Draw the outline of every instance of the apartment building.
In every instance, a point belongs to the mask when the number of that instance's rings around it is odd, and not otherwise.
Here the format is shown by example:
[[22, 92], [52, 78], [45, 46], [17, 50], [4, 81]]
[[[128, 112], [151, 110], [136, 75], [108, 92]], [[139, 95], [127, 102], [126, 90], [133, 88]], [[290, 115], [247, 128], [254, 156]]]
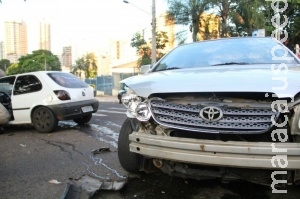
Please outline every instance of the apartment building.
[[8, 21], [6, 22], [5, 23], [5, 43], [4, 56], [5, 58], [10, 60], [11, 63], [16, 63], [18, 60], [22, 55], [26, 55], [28, 52], [27, 30], [26, 22]]
[[39, 33], [40, 37], [39, 44], [39, 48], [42, 49], [51, 51], [51, 28], [50, 24], [45, 21], [41, 21], [43, 22], [40, 22], [39, 27]]

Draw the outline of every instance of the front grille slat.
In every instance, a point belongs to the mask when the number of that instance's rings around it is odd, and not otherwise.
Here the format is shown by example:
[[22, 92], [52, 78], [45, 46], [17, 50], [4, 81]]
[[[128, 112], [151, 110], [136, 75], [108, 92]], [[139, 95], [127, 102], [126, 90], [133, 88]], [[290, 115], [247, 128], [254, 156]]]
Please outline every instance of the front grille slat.
[[273, 112], [271, 109], [271, 105], [269, 109], [259, 108], [249, 108], [245, 109], [228, 107], [229, 106], [220, 107], [223, 112], [223, 117], [218, 121], [211, 122], [202, 120], [199, 115], [200, 111], [203, 107], [196, 105], [186, 105], [167, 102], [160, 100], [150, 100], [151, 111], [155, 120], [160, 124], [169, 127], [177, 129], [182, 129], [186, 130], [203, 132], [234, 133], [244, 134], [251, 133], [262, 133], [268, 131], [272, 126], [271, 117], [273, 116], [277, 117], [279, 113]]
[[[268, 116], [262, 115], [264, 116], [258, 115], [255, 116], [243, 115], [238, 116], [234, 115], [226, 115], [219, 121], [222, 122], [240, 122], [244, 123], [251, 122], [259, 122], [257, 123], [266, 122], [270, 122], [270, 116]], [[191, 112], [176, 111], [172, 110], [162, 109], [152, 108], [153, 112], [157, 115], [161, 115], [170, 116], [176, 118], [186, 118], [197, 119], [201, 121], [203, 120], [199, 117], [199, 115], [200, 109], [199, 111], [194, 113], [195, 112], [189, 113]]]

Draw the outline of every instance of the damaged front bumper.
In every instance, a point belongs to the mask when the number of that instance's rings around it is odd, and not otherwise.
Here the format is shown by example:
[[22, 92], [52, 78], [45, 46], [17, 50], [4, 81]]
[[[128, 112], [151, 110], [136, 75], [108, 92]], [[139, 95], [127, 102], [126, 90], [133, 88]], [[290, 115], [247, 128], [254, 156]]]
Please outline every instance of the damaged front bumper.
[[[129, 135], [130, 145], [130, 151], [151, 158], [194, 164], [215, 166], [230, 167], [268, 169], [274, 169], [279, 170], [283, 169], [288, 170], [300, 169], [300, 143], [289, 143], [255, 142], [233, 141], [207, 140], [199, 139], [181, 138], [133, 132], [133, 133]], [[283, 150], [287, 152], [275, 152], [278, 151], [283, 151]], [[286, 160], [284, 163], [285, 158], [286, 156]]]

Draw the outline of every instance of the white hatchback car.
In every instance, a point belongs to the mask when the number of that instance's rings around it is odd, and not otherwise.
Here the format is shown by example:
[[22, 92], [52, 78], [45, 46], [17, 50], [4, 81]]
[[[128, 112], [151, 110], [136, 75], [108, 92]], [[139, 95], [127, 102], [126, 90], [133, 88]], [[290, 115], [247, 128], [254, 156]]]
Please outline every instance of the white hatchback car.
[[22, 74], [7, 76], [0, 78], [0, 91], [4, 91], [10, 96], [11, 100], [12, 110], [11, 109], [12, 116], [8, 124], [32, 124], [37, 131], [47, 133], [52, 132], [57, 127], [58, 121], [65, 120], [72, 120], [79, 124], [84, 124], [90, 121], [92, 114], [98, 110], [99, 102], [95, 97], [95, 93], [93, 88], [72, 74], [70, 73], [58, 71], [38, 71], [36, 72], [24, 73]]

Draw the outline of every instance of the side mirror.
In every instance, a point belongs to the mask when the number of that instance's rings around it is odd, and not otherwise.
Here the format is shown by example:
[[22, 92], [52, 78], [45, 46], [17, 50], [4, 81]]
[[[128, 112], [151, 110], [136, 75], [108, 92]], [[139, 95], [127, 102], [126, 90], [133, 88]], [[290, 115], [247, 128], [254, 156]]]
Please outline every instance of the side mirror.
[[149, 65], [142, 65], [140, 68], [140, 74], [144, 74], [148, 72], [150, 70], [151, 66], [151, 64], [147, 64]]

